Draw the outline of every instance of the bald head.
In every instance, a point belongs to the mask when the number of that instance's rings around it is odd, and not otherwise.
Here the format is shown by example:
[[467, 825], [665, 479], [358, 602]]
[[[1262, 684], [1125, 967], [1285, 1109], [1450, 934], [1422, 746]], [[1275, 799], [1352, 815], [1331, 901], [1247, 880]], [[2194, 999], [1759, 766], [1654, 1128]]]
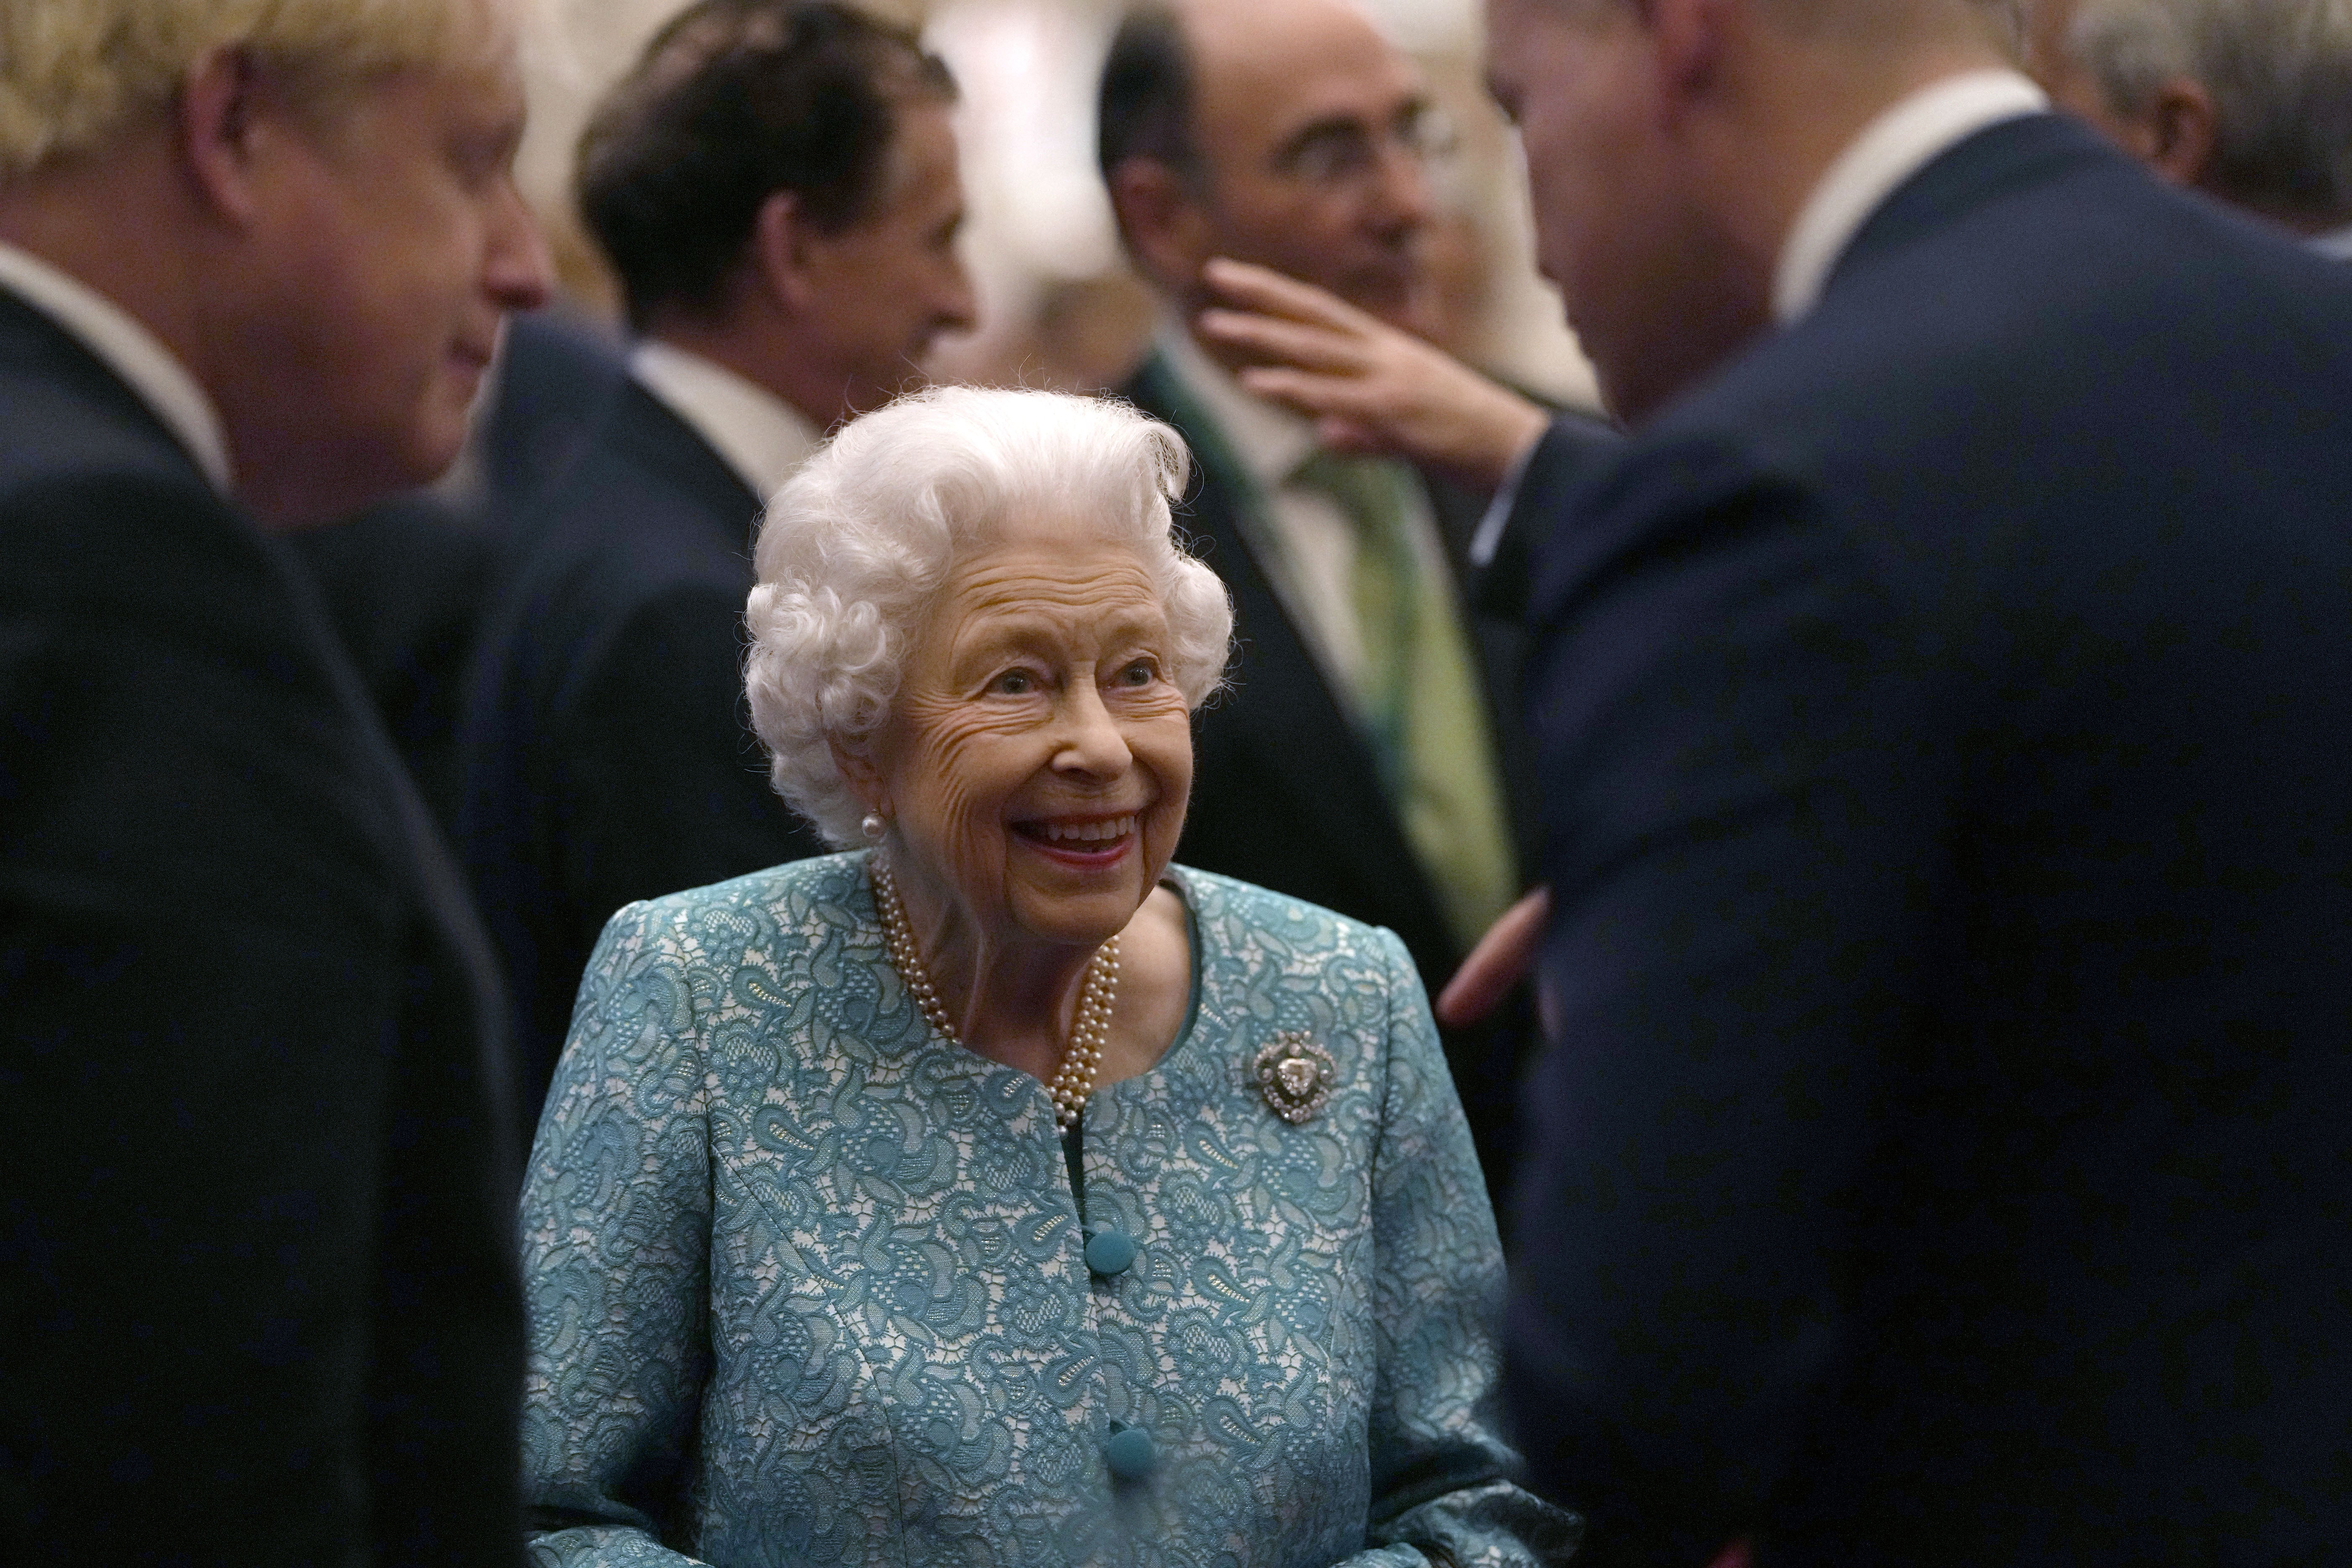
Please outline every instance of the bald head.
[[1259, 263], [1320, 286], [1409, 330], [1426, 330], [1430, 300], [1422, 251], [1430, 214], [1423, 158], [1431, 142], [1431, 119], [1421, 72], [1347, 0], [1181, 0], [1178, 6], [1131, 16], [1116, 40], [1103, 82], [1100, 149], [1105, 174], [1129, 248], [1147, 275], [1183, 303], [1197, 298], [1200, 265], [1218, 254]]
[[1486, 78], [1498, 102], [1517, 123], [1526, 157], [1540, 264], [1562, 291], [1572, 321], [1618, 414], [1636, 422], [1661, 409], [1769, 327], [1775, 269], [1793, 224], [1827, 171], [1873, 121], [1915, 91], [1949, 77], [2005, 63], [1990, 16], [1971, 0], [1487, 0]]
[[1303, 78], [1320, 79], [1394, 68], [1410, 69], [1361, 9], [1346, 0], [1176, 0], [1172, 12], [1187, 41], [1203, 89], [1202, 101], [1297, 94]]

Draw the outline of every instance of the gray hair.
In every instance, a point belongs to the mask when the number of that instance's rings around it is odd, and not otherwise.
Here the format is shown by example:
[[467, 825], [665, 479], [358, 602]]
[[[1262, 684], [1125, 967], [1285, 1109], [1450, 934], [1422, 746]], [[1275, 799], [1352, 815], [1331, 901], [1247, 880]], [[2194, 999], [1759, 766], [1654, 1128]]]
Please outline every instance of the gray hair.
[[1222, 581], [1178, 543], [1170, 510], [1191, 472], [1184, 445], [1173, 431], [1118, 402], [1044, 392], [942, 386], [910, 395], [846, 426], [772, 499], [761, 531], [747, 617], [752, 639], [746, 677], [754, 729], [771, 753], [774, 787], [837, 847], [856, 845], [864, 808], [835, 761], [833, 742], [860, 746], [887, 721], [907, 654], [962, 552], [985, 542], [1004, 518], [1039, 514], [1085, 520], [1100, 536], [1133, 545], [1155, 584], [1171, 626], [1170, 679], [1194, 710], [1219, 686], [1229, 655], [1233, 612]]
[[2116, 112], [2134, 115], [2146, 110], [2166, 80], [2185, 77], [2201, 84], [2216, 105], [2216, 146], [2210, 184], [2226, 198], [2277, 214], [2327, 218], [2352, 215], [2352, 0], [2083, 0], [2065, 44]]

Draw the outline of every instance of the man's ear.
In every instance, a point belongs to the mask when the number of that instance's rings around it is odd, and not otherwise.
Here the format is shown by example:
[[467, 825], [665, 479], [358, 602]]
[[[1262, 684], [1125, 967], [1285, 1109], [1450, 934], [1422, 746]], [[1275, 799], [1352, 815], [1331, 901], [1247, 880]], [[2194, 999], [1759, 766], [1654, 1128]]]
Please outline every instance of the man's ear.
[[827, 742], [835, 764], [853, 792], [870, 812], [888, 816], [887, 793], [879, 769], [870, 753], [870, 745], [852, 745], [836, 737], [828, 736]]
[[1130, 157], [1112, 167], [1106, 182], [1119, 229], [1139, 265], [1153, 282], [1173, 293], [1193, 289], [1208, 258], [1218, 253], [1213, 231], [1192, 181], [1173, 165], [1154, 157]]
[[265, 134], [265, 90], [260, 68], [248, 51], [222, 47], [203, 57], [185, 77], [174, 106], [175, 126], [182, 156], [194, 187], [210, 206], [236, 224], [248, 223], [259, 212], [258, 154]]
[[1673, 118], [1681, 107], [1709, 91], [1717, 83], [1727, 36], [1747, 18], [1738, 14], [1755, 0], [1636, 0], [1641, 24], [1650, 36], [1657, 64], [1662, 111]]
[[792, 313], [805, 315], [818, 307], [818, 289], [812, 271], [812, 249], [822, 236], [814, 229], [798, 194], [788, 189], [771, 192], [755, 215], [751, 243], [751, 273], [761, 288]]
[[2147, 109], [2135, 119], [2135, 128], [2145, 140], [2139, 155], [2169, 182], [2192, 188], [2202, 184], [2213, 163], [2217, 136], [2217, 117], [2212, 99], [2202, 84], [2187, 77], [2176, 77], [2159, 86]]

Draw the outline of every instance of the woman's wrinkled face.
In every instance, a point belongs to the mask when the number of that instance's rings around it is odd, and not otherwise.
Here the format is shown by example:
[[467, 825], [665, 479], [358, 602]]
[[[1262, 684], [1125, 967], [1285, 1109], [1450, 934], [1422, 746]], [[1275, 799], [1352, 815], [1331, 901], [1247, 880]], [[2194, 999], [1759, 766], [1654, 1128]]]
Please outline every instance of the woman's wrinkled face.
[[1143, 562], [1130, 546], [1093, 537], [1072, 521], [1028, 519], [1006, 524], [994, 542], [971, 552], [941, 595], [910, 652], [892, 713], [872, 748], [885, 808], [893, 820], [893, 867], [913, 903], [949, 904], [968, 917], [984, 942], [1094, 944], [1124, 929], [1171, 859], [1184, 817], [1192, 768], [1189, 713], [1171, 677], [1168, 620]]

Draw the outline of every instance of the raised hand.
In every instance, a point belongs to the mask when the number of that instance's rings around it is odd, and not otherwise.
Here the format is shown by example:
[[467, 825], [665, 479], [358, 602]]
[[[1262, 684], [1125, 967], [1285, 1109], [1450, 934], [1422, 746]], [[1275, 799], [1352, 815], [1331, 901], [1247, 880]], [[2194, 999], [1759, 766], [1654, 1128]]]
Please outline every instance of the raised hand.
[[1206, 264], [1202, 279], [1228, 304], [1207, 308], [1195, 321], [1202, 336], [1259, 360], [1238, 373], [1247, 390], [1316, 420], [1323, 444], [1333, 450], [1397, 457], [1439, 469], [1471, 489], [1490, 492], [1500, 486], [1521, 454], [1532, 447], [1549, 423], [1541, 406], [1466, 366], [1427, 342], [1382, 321], [1321, 289], [1255, 265], [1216, 258]]

